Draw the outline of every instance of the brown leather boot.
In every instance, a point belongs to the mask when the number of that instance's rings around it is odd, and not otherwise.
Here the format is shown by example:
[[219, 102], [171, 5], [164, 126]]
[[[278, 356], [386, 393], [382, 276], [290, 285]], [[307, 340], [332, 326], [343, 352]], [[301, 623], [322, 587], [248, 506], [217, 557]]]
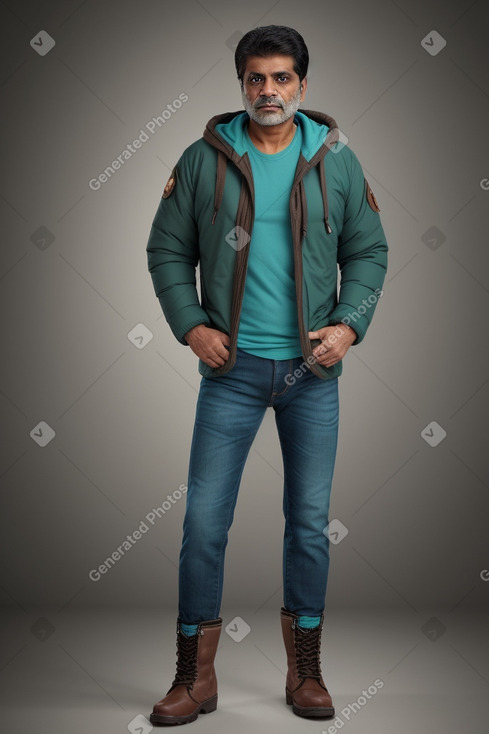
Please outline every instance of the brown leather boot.
[[287, 655], [288, 671], [286, 681], [286, 704], [292, 705], [294, 714], [303, 717], [333, 717], [335, 713], [331, 697], [322, 678], [320, 664], [320, 643], [324, 617], [322, 614], [319, 626], [311, 629], [303, 629], [298, 626], [298, 616], [282, 607], [281, 612], [282, 631]]
[[183, 724], [192, 722], [198, 717], [199, 713], [208, 713], [214, 711], [217, 706], [217, 681], [214, 666], [214, 661], [222, 626], [222, 619], [218, 618], [214, 620], [201, 622], [198, 626], [197, 634], [189, 637], [183, 634], [177, 621], [177, 670], [175, 678], [166, 696], [155, 705], [149, 721], [153, 724]]

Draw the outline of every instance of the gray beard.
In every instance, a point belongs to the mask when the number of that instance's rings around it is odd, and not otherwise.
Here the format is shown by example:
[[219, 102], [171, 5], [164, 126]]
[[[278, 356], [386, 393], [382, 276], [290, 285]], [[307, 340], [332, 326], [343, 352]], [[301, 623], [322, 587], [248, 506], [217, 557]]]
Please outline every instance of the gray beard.
[[[271, 126], [280, 124], [291, 118], [297, 111], [300, 105], [301, 90], [299, 89], [297, 93], [287, 104], [280, 98], [259, 98], [252, 104], [242, 89], [242, 100], [246, 111], [251, 119], [258, 124], [264, 126]], [[254, 104], [263, 104], [266, 100], [282, 105], [282, 111], [266, 112], [263, 108], [259, 109], [255, 108]]]

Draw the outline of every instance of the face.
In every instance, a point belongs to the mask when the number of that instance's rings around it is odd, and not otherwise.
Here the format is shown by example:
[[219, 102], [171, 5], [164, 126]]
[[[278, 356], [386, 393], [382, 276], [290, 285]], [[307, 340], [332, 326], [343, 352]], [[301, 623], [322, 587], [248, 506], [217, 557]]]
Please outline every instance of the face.
[[268, 126], [280, 124], [291, 118], [296, 112], [304, 98], [307, 85], [306, 78], [300, 82], [298, 74], [294, 70], [294, 59], [290, 56], [278, 55], [264, 58], [254, 56], [248, 58], [246, 68], [243, 76], [242, 95], [243, 104], [251, 119], [259, 125]]

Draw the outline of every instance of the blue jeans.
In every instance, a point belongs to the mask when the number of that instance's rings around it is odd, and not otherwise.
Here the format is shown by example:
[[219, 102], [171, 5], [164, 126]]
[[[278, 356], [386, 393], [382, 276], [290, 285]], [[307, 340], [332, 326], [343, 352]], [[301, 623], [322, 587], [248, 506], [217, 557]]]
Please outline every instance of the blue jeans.
[[338, 378], [323, 380], [312, 373], [302, 357], [289, 360], [264, 359], [238, 349], [237, 363], [227, 374], [213, 378], [202, 378], [197, 405], [189, 468], [188, 487], [179, 566], [179, 620], [188, 625], [219, 617], [221, 602], [225, 552], [245, 462], [267, 407], [274, 408], [284, 467], [283, 511], [285, 519], [283, 554], [283, 598], [285, 609], [300, 615], [319, 616], [324, 609], [329, 563], [329, 541], [323, 532], [327, 524], [338, 433]]

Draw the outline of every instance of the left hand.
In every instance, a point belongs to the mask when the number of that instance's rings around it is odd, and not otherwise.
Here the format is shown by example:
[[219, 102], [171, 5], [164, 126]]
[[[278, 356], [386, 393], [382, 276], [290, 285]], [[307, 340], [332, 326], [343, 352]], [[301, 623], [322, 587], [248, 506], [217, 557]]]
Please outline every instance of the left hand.
[[318, 364], [325, 367], [330, 367], [342, 360], [349, 348], [357, 338], [356, 332], [348, 325], [340, 323], [331, 326], [327, 326], [308, 334], [310, 340], [320, 339], [322, 343], [314, 348], [312, 352]]

